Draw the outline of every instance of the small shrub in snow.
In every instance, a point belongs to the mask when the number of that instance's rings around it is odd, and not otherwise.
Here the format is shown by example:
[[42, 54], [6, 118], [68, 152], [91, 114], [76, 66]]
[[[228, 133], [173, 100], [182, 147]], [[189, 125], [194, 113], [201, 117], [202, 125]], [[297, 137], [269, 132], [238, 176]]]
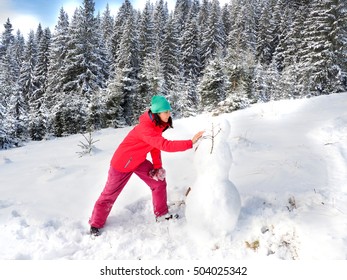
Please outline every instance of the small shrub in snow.
[[83, 134], [82, 135], [85, 141], [85, 142], [80, 141], [80, 144], [77, 146], [81, 147], [82, 151], [76, 153], [80, 156], [79, 157], [85, 156], [83, 155], [91, 154], [92, 151], [94, 147], [94, 144], [100, 140], [93, 140], [91, 132], [89, 132], [87, 136]]

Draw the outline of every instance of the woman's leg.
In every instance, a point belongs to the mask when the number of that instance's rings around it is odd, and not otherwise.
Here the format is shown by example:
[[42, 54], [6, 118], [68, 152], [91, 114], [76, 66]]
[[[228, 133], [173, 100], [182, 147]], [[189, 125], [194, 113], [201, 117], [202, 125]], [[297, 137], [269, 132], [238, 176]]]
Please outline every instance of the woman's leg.
[[89, 221], [89, 223], [92, 227], [101, 228], [103, 227], [110, 212], [114, 203], [126, 184], [129, 180], [133, 172], [126, 173], [120, 172], [116, 170], [111, 166], [108, 173], [108, 178], [105, 186], [103, 191], [96, 202], [93, 210], [92, 215]]
[[136, 174], [149, 186], [152, 192], [152, 198], [154, 213], [156, 217], [164, 215], [168, 213], [167, 198], [167, 193], [166, 188], [167, 184], [165, 178], [163, 181], [159, 180], [157, 181], [153, 179], [149, 176], [149, 171], [153, 169], [153, 164], [149, 161], [147, 160], [141, 164], [134, 172]]

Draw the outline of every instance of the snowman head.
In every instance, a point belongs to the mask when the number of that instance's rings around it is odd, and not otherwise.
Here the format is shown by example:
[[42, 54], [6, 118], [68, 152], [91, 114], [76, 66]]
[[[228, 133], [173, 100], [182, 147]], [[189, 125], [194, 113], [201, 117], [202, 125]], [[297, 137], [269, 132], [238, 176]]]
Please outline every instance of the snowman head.
[[224, 119], [218, 122], [211, 122], [209, 126], [211, 128], [207, 128], [203, 138], [197, 147], [195, 151], [194, 161], [197, 171], [202, 175], [204, 171], [207, 176], [214, 174], [214, 176], [225, 179], [228, 175], [232, 159], [232, 158], [228, 142], [228, 138], [230, 131], [230, 123]]

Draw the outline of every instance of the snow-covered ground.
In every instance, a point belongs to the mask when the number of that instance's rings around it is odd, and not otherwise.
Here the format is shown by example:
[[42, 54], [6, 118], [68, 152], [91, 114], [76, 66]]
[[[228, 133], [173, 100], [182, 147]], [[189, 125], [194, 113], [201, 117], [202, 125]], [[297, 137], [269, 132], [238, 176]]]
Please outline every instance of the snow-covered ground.
[[[229, 179], [236, 187], [241, 199], [241, 207], [236, 226], [225, 234], [208, 240], [197, 238], [204, 233], [191, 227], [185, 216], [185, 205], [173, 206], [183, 218], [170, 222], [156, 223], [152, 212], [151, 195], [149, 188], [134, 175], [116, 202], [101, 236], [93, 240], [88, 233], [89, 229], [88, 220], [95, 202], [103, 188], [106, 178], [110, 159], [115, 149], [131, 128], [102, 130], [94, 133], [95, 147], [91, 155], [78, 156], [80, 141], [84, 142], [82, 135], [38, 142], [31, 142], [20, 148], [0, 151], [0, 260], [53, 260], [60, 259], [93, 260], [212, 260], [224, 259], [241, 260], [347, 260], [347, 93], [300, 100], [288, 100], [255, 105], [247, 109], [215, 117], [204, 115], [174, 121], [174, 128], [163, 134], [168, 139], [188, 139], [201, 129], [210, 130], [210, 123], [217, 124], [227, 121], [230, 125], [230, 133], [224, 137], [229, 146], [232, 157], [230, 164]], [[212, 179], [221, 163], [217, 160], [202, 168], [194, 161], [197, 151], [191, 150], [179, 153], [163, 153], [163, 161], [167, 174], [169, 203], [184, 200], [187, 187], [195, 186], [187, 198], [195, 192], [199, 192], [196, 182], [198, 177], [209, 172]], [[212, 218], [222, 215], [223, 205], [219, 210], [206, 205], [193, 205], [210, 212]], [[211, 189], [221, 187], [216, 184], [210, 184]], [[199, 191], [209, 191], [206, 187]], [[214, 229], [206, 228], [207, 233]]]

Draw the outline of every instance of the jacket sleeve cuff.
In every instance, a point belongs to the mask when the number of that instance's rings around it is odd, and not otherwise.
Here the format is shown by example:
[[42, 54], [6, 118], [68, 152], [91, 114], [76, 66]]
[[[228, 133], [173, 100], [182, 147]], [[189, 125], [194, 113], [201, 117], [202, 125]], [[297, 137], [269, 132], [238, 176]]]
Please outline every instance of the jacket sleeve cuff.
[[163, 167], [162, 166], [161, 164], [153, 164], [153, 168], [155, 169], [159, 169]]
[[151, 152], [151, 155], [154, 169], [158, 169], [162, 167], [161, 155], [161, 151], [157, 149], [153, 149]]

